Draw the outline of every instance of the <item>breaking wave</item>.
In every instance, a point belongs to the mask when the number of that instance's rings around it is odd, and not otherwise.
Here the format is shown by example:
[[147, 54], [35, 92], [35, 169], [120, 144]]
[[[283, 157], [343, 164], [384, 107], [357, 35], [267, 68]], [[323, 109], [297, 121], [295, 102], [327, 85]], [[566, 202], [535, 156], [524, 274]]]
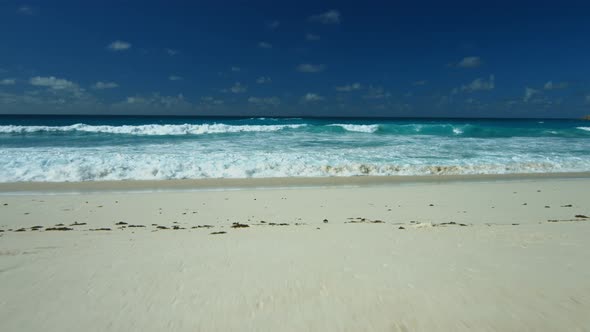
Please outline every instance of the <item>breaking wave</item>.
[[263, 125], [245, 125], [209, 124], [189, 124], [173, 125], [169, 124], [163, 125], [156, 124], [111, 126], [109, 125], [91, 125], [79, 123], [67, 126], [28, 126], [10, 125], [0, 126], [0, 133], [13, 134], [38, 133], [49, 132], [76, 132], [95, 133], [118, 134], [154, 136], [179, 135], [195, 135], [250, 132], [274, 132], [286, 129], [294, 129], [306, 126], [306, 124]]
[[370, 133], [374, 133], [378, 131], [379, 129], [379, 125], [375, 124], [368, 125], [346, 124], [330, 124], [329, 127], [338, 127], [342, 128], [347, 131], [354, 132]]

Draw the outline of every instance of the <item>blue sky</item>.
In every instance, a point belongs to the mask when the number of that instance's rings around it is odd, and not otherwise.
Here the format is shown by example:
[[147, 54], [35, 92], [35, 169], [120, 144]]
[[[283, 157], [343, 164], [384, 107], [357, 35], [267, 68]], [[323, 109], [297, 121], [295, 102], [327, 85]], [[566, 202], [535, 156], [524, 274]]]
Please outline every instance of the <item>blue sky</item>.
[[581, 1], [497, 1], [493, 2], [451, 1], [380, 2], [304, 1], [283, 2], [271, 1], [0, 1], [0, 113], [110, 114], [372, 116], [499, 117], [579, 117], [590, 112], [590, 5]]

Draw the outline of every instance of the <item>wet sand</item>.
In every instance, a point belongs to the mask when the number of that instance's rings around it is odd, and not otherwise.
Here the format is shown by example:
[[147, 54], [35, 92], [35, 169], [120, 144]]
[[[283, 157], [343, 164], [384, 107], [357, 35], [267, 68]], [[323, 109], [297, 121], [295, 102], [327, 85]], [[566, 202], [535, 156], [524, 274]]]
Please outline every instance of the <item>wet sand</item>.
[[588, 330], [590, 320], [590, 232], [590, 178], [582, 174], [569, 176], [472, 178], [467, 181], [440, 178], [435, 181], [343, 181], [336, 183], [273, 182], [211, 186], [170, 186], [123, 187], [98, 183], [51, 188], [26, 184], [0, 187], [0, 266], [0, 331], [114, 331], [133, 330], [156, 331], [226, 331], [230, 330], [283, 331], [387, 331], [478, 330], [523, 331]]

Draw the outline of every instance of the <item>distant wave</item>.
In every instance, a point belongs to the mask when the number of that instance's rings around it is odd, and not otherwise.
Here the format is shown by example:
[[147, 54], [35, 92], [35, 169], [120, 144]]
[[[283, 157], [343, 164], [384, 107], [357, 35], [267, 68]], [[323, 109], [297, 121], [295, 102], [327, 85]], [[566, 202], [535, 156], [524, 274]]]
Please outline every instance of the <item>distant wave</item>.
[[209, 124], [197, 124], [165, 125], [152, 124], [146, 125], [124, 125], [120, 126], [98, 125], [99, 126], [84, 124], [83, 123], [66, 126], [26, 126], [10, 125], [0, 126], [0, 133], [17, 134], [47, 132], [76, 132], [99, 133], [158, 136], [169, 135], [194, 135], [247, 132], [274, 132], [286, 129], [294, 129], [306, 126], [305, 124], [265, 125], [245, 125]]
[[340, 127], [346, 130], [347, 131], [354, 132], [373, 133], [377, 132], [378, 129], [379, 131], [379, 125], [375, 124], [367, 125], [345, 124], [331, 124], [327, 126], [334, 127]]
[[233, 133], [279, 132], [285, 130], [303, 129], [308, 133], [330, 133], [337, 134], [345, 132], [373, 134], [378, 134], [382, 136], [430, 136], [453, 137], [488, 138], [531, 137], [590, 137], [590, 127], [551, 128], [543, 127], [520, 127], [484, 126], [476, 124], [428, 123], [391, 123], [369, 124], [339, 123], [318, 124], [313, 122], [307, 123], [282, 123], [277, 119], [265, 118], [271, 123], [239, 124], [211, 123], [197, 124], [154, 124], [132, 125], [94, 125], [79, 123], [71, 125], [57, 126], [0, 125], [0, 134], [86, 133], [94, 133], [145, 136], [180, 136]]

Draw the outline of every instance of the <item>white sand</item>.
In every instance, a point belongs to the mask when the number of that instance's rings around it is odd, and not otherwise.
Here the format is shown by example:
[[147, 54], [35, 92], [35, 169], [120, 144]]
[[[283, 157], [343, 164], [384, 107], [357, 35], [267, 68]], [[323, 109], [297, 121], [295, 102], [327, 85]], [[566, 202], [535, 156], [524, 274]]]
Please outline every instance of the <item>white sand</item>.
[[[578, 214], [590, 216], [590, 178], [574, 179], [544, 179], [485, 182], [454, 182], [403, 184], [379, 186], [273, 189], [251, 189], [223, 191], [128, 193], [101, 192], [81, 194], [32, 195], [0, 194], [0, 264], [0, 331], [305, 331], [590, 331], [590, 219], [574, 217]], [[68, 231], [31, 231], [29, 227], [76, 223], [87, 223]], [[119, 229], [114, 224], [119, 221], [148, 227]], [[152, 224], [187, 228], [178, 230], [157, 230]], [[232, 222], [248, 223], [250, 228], [230, 229]], [[111, 227], [113, 231], [89, 231], [89, 228]], [[350, 223], [352, 217], [366, 218], [364, 222]], [[268, 223], [289, 223], [285, 226], [272, 226]], [[214, 228], [189, 228], [207, 224]], [[7, 231], [26, 227], [24, 232]], [[221, 230], [227, 234], [210, 235]]]

